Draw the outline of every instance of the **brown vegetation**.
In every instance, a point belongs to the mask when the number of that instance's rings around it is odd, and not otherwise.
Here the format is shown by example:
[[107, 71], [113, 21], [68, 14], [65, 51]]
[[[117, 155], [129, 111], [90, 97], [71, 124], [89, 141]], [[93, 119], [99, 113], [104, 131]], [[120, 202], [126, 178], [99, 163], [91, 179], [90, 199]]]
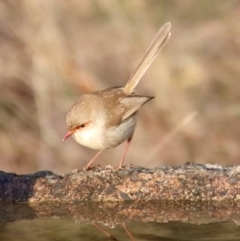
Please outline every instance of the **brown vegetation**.
[[[157, 96], [150, 102], [140, 110], [139, 122], [125, 163], [149, 167], [153, 167], [163, 164], [179, 165], [189, 161], [198, 163], [239, 164], [240, 156], [240, 130], [239, 126], [240, 110], [240, 64], [239, 60], [240, 50], [240, 2], [216, 0], [144, 1], [101, 1], [83, 0], [79, 1], [27, 0], [19, 1], [7, 0], [0, 3], [0, 134], [0, 170], [23, 173], [46, 169], [65, 173], [76, 168], [81, 169], [96, 152], [78, 145], [71, 140], [62, 144], [61, 140], [66, 131], [65, 120], [66, 112], [81, 93], [103, 89], [108, 87], [124, 85], [133, 71], [155, 33], [162, 24], [168, 21], [172, 22], [172, 37], [142, 80], [136, 92]], [[103, 165], [117, 165], [122, 155], [123, 148], [119, 147], [103, 153], [96, 163]]]

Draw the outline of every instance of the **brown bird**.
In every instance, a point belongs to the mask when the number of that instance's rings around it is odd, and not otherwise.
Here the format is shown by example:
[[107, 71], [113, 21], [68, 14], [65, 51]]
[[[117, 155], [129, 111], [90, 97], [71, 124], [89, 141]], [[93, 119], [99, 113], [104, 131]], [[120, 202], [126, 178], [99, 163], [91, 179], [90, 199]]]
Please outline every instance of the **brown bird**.
[[171, 23], [165, 23], [160, 29], [153, 40], [139, 64], [124, 87], [115, 87], [91, 93], [83, 94], [71, 108], [67, 114], [66, 121], [68, 131], [64, 137], [63, 141], [72, 136], [79, 144], [99, 151], [90, 162], [86, 165], [85, 169], [87, 170], [100, 154], [103, 150], [115, 147], [127, 140], [127, 143], [123, 157], [117, 167], [121, 169], [132, 138], [136, 124], [136, 115], [139, 108], [154, 97], [142, 96], [134, 94], [135, 88], [138, 84], [141, 78], [149, 67], [171, 35], [170, 31], [171, 27]]

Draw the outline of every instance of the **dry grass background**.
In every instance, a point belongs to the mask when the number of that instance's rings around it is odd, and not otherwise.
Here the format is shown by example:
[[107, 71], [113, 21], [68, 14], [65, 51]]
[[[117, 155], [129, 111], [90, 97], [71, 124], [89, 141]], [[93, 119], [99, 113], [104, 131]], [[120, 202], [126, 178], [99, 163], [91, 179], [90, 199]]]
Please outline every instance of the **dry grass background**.
[[[240, 1], [232, 0], [162, 0], [125, 0], [121, 1], [105, 0], [57, 1], [51, 0], [7, 0], [0, 3], [0, 170], [22, 173], [44, 170], [65, 173], [77, 168], [82, 168], [97, 152], [81, 146], [70, 139], [63, 143], [61, 140], [66, 131], [65, 116], [70, 107], [82, 93], [125, 84], [160, 26], [167, 21], [172, 22], [172, 37], [143, 78], [137, 90], [139, 94], [156, 95], [155, 99], [143, 107], [139, 114], [139, 122], [125, 163], [151, 167], [164, 164], [179, 165], [187, 162], [228, 164], [240, 164], [240, 38]], [[95, 164], [117, 165], [123, 153], [124, 144], [118, 147], [104, 152]]]

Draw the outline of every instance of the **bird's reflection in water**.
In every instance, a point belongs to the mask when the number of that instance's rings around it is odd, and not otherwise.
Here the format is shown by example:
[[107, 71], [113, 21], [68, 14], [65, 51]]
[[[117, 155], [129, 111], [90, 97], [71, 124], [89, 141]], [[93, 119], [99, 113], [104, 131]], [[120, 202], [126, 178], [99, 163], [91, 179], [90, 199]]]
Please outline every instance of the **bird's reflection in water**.
[[[108, 237], [111, 239], [109, 240], [119, 241], [121, 240], [119, 240], [114, 237], [108, 232], [101, 227], [100, 228], [99, 224], [95, 223], [91, 224], [94, 226], [102, 232]], [[127, 227], [125, 223], [123, 224], [122, 225], [125, 231], [131, 240], [132, 241], [136, 241]]]

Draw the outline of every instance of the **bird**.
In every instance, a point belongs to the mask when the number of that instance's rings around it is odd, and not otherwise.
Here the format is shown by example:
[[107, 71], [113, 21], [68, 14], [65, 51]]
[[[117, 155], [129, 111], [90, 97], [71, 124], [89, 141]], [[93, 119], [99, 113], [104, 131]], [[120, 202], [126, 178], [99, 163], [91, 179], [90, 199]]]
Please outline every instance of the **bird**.
[[92, 164], [103, 151], [107, 149], [116, 147], [125, 141], [127, 141], [123, 156], [118, 165], [117, 169], [123, 168], [122, 167], [131, 142], [137, 122], [137, 113], [140, 107], [155, 97], [138, 95], [135, 94], [135, 89], [142, 77], [167, 41], [170, 37], [171, 23], [167, 22], [161, 27], [157, 33], [137, 67], [130, 77], [125, 86], [121, 87], [113, 87], [98, 91], [81, 95], [80, 97], [70, 109], [67, 114], [66, 118], [67, 132], [63, 138], [63, 141], [72, 136], [76, 142], [82, 145], [98, 151], [96, 155], [89, 161], [85, 167], [85, 170], [89, 170]]

